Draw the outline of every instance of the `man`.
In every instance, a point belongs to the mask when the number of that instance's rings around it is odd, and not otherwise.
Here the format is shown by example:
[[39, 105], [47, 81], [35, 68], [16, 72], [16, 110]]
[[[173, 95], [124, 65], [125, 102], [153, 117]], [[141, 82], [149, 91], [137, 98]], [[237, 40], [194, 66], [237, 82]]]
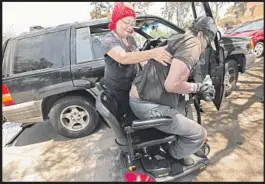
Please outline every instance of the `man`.
[[186, 117], [185, 116], [185, 105], [188, 100], [186, 95], [186, 101], [183, 94], [198, 93], [204, 101], [209, 101], [213, 100], [215, 93], [214, 87], [210, 84], [193, 83], [187, 82], [189, 76], [199, 61], [199, 57], [205, 50], [208, 45], [215, 49], [214, 40], [217, 30], [216, 24], [211, 17], [200, 17], [193, 22], [193, 23], [185, 34], [179, 34], [175, 35], [168, 40], [168, 46], [166, 49], [173, 57], [171, 66], [166, 67], [154, 61], [149, 61], [138, 76], [134, 79], [130, 94], [130, 106], [135, 115], [141, 119], [146, 119], [158, 116], [168, 116], [172, 117], [173, 121], [171, 124], [157, 127], [161, 131], [172, 134], [179, 135], [179, 137], [177, 141], [171, 144], [168, 151], [172, 157], [178, 160], [184, 165], [191, 165], [195, 162], [188, 156], [196, 152], [196, 153], [201, 152], [200, 148], [203, 144], [207, 134], [206, 130], [196, 122]]

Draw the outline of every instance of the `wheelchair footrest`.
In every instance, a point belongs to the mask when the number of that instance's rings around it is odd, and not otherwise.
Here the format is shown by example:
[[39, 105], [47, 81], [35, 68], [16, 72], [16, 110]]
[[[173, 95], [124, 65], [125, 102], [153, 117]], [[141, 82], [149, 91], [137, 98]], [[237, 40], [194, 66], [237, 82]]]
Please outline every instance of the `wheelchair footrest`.
[[142, 159], [141, 157], [141, 162], [144, 169], [144, 170], [152, 175], [157, 178], [159, 177], [168, 176], [171, 172], [171, 170], [170, 163], [165, 159], [158, 160], [154, 159], [149, 160], [147, 157], [143, 157]]

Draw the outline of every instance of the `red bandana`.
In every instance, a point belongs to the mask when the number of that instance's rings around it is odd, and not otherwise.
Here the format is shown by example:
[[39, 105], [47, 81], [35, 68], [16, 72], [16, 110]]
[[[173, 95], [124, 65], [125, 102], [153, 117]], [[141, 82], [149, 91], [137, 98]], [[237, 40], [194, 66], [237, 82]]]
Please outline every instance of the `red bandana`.
[[109, 25], [109, 29], [112, 30], [114, 30], [116, 27], [116, 22], [125, 17], [131, 16], [135, 18], [136, 16], [135, 11], [126, 6], [125, 6], [123, 2], [118, 2], [114, 4], [114, 8], [112, 14], [112, 18], [111, 16], [112, 21]]

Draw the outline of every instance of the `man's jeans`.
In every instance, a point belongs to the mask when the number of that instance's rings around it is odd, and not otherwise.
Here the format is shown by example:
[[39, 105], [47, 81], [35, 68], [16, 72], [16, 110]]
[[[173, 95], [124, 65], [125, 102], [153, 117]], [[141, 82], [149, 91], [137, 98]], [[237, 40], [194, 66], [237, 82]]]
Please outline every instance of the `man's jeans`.
[[[136, 98], [130, 97], [130, 106], [132, 110], [137, 117], [141, 119], [147, 119], [153, 117], [165, 116], [169, 116], [173, 118], [173, 122], [168, 125], [163, 125], [156, 128], [163, 132], [171, 134], [179, 135], [177, 141], [173, 142], [169, 148], [169, 152], [173, 157], [177, 159], [181, 159], [186, 157], [198, 151], [204, 142], [205, 137], [206, 138], [207, 134], [206, 130], [200, 125], [196, 122], [186, 117], [175, 109], [171, 108], [171, 107], [153, 103], [153, 102], [141, 100]], [[191, 108], [188, 109], [191, 110]]]

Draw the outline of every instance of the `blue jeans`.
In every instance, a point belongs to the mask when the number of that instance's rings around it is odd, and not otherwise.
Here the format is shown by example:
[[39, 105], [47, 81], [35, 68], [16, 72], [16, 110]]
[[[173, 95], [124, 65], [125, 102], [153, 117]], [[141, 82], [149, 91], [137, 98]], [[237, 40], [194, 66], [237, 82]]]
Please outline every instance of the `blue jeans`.
[[[164, 116], [168, 116], [172, 117], [173, 121], [170, 125], [163, 125], [155, 128], [161, 131], [166, 133], [178, 135], [179, 136], [177, 140], [171, 144], [169, 148], [169, 152], [171, 156], [177, 159], [181, 159], [186, 157], [198, 151], [204, 142], [205, 137], [206, 138], [207, 134], [206, 130], [200, 125], [196, 122], [186, 117], [181, 110], [177, 110], [168, 106], [157, 104], [152, 102], [130, 97], [130, 106], [135, 115], [140, 119], [146, 119], [154, 117]], [[189, 104], [188, 110], [192, 113], [190, 105]]]

